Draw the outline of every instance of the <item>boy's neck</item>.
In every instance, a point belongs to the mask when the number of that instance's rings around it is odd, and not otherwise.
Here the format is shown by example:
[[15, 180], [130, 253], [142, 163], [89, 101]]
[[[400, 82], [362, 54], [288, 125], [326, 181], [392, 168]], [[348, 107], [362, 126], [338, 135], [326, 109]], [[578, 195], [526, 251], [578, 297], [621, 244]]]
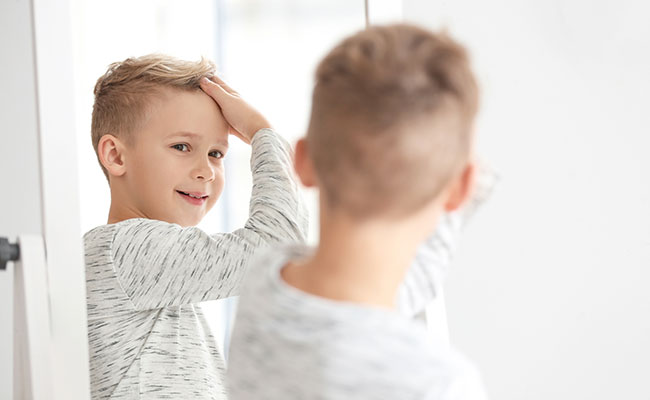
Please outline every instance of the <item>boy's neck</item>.
[[130, 219], [137, 218], [147, 218], [149, 217], [132, 204], [126, 190], [122, 186], [119, 182], [113, 182], [110, 187], [111, 191], [111, 203], [108, 218], [108, 224], [116, 223]]
[[146, 218], [146, 216], [138, 214], [136, 211], [131, 210], [127, 207], [121, 207], [112, 202], [109, 211], [108, 220], [107, 224], [112, 224], [134, 218]]
[[373, 223], [357, 223], [344, 218], [328, 218], [321, 215], [320, 242], [316, 251], [309, 259], [289, 264], [281, 271], [282, 278], [291, 285], [308, 293], [334, 300], [351, 302], [389, 308], [395, 308], [395, 301], [399, 287], [414, 258], [417, 248], [423, 237], [412, 229], [409, 224]]

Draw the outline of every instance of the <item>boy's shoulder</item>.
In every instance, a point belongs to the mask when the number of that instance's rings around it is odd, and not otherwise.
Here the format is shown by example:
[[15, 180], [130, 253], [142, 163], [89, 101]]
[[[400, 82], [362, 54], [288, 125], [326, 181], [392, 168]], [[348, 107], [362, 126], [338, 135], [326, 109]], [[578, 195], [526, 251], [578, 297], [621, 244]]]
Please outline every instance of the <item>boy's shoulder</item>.
[[287, 244], [271, 248], [266, 248], [254, 255], [247, 267], [241, 289], [241, 295], [238, 305], [238, 320], [251, 322], [255, 325], [274, 324], [278, 317], [281, 321], [287, 312], [293, 315], [299, 315], [309, 302], [298, 289], [289, 286], [281, 277], [281, 269], [289, 262], [303, 258], [312, 253], [314, 249], [306, 245]]
[[286, 289], [286, 284], [284, 284], [280, 277], [280, 271], [284, 266], [290, 262], [305, 258], [313, 254], [315, 248], [302, 244], [285, 244], [267, 248], [255, 255], [248, 268], [251, 276], [250, 280], [258, 283], [267, 285], [271, 283], [274, 289]]

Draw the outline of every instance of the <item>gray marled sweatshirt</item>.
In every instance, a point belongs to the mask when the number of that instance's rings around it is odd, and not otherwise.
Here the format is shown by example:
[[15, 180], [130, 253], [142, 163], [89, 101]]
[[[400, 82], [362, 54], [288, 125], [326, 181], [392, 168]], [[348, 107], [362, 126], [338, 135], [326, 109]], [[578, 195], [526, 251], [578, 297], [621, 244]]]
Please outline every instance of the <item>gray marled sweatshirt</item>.
[[84, 235], [85, 249], [91, 384], [92, 398], [133, 399], [225, 399], [223, 361], [211, 332], [197, 303], [238, 295], [240, 282], [249, 261], [258, 249], [280, 242], [304, 242], [307, 223], [306, 212], [291, 174], [291, 159], [289, 145], [272, 131], [264, 128], [253, 137], [251, 164], [253, 183], [249, 218], [244, 227], [231, 233], [209, 235], [195, 227], [183, 228], [178, 225], [147, 219], [132, 219], [95, 228]]
[[416, 260], [411, 266], [396, 299], [398, 312], [349, 302], [335, 301], [307, 293], [287, 284], [280, 275], [281, 270], [289, 261], [302, 258], [312, 250], [305, 247], [284, 248], [270, 252], [251, 266], [244, 285], [237, 315], [230, 352], [228, 378], [231, 400], [358, 400], [485, 400], [486, 396], [478, 371], [470, 362], [445, 344], [433, 341], [422, 322], [413, 318], [436, 296], [464, 223], [489, 193], [494, 181], [494, 175], [485, 169], [480, 175], [477, 189], [469, 203], [463, 210], [445, 216], [435, 232], [418, 250]]

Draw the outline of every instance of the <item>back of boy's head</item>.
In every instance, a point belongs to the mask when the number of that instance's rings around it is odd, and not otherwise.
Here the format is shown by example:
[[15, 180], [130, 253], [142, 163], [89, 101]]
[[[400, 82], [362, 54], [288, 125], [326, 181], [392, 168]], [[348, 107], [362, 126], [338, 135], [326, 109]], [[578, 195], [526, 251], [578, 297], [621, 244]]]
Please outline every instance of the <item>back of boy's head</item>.
[[346, 39], [332, 50], [318, 65], [312, 103], [312, 112], [307, 137], [310, 155], [324, 195], [329, 207], [359, 219], [377, 216], [401, 217], [415, 212], [437, 197], [448, 183], [467, 165], [471, 150], [473, 122], [478, 106], [478, 89], [465, 50], [445, 34], [438, 35], [409, 24], [369, 28]]
[[[110, 134], [119, 138], [127, 143], [132, 143], [134, 138], [134, 132], [143, 126], [154, 101], [162, 96], [165, 88], [169, 88], [190, 91], [200, 91], [200, 80], [204, 77], [212, 78], [215, 73], [215, 64], [203, 58], [199, 61], [187, 61], [161, 54], [151, 54], [136, 58], [129, 58], [121, 62], [114, 63], [109, 66], [107, 72], [98, 79], [94, 89], [95, 100], [93, 108], [91, 132], [92, 144], [97, 154], [98, 144], [102, 136]], [[108, 177], [107, 170], [100, 164], [104, 173]]]

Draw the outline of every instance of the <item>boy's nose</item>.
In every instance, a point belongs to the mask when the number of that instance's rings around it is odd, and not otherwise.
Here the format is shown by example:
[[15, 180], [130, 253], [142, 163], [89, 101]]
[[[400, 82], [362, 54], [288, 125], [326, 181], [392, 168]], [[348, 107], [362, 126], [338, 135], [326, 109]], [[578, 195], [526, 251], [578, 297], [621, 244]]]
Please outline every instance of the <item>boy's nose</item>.
[[202, 160], [195, 168], [192, 173], [193, 177], [198, 180], [210, 181], [214, 179], [215, 175], [214, 168], [210, 165], [209, 161]]

